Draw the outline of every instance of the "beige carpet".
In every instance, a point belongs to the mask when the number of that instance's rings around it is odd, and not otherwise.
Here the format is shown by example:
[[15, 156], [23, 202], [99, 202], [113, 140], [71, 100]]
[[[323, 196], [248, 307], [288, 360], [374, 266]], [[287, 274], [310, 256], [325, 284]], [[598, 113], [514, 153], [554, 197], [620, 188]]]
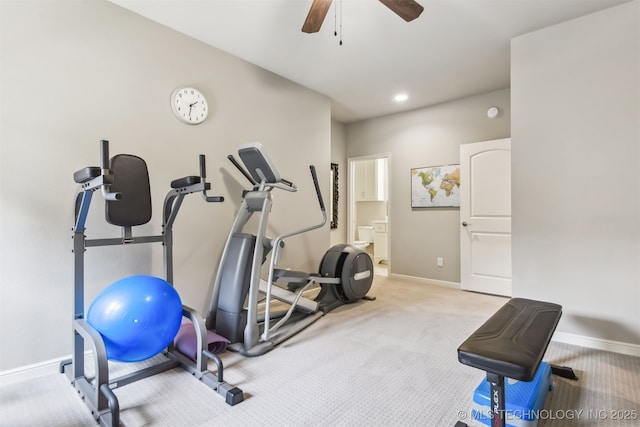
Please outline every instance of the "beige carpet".
[[[226, 381], [243, 389], [246, 400], [233, 407], [226, 405], [221, 397], [179, 368], [115, 390], [120, 403], [122, 424], [126, 426], [423, 426], [453, 426], [458, 419], [469, 418], [473, 390], [484, 377], [483, 372], [458, 363], [456, 352], [458, 345], [505, 302], [502, 298], [459, 291], [402, 280], [377, 276], [372, 293], [377, 299], [340, 308], [272, 351], [257, 358], [246, 358], [229, 352], [224, 355]], [[639, 426], [640, 421], [640, 358], [627, 356], [552, 342], [545, 358], [549, 362], [573, 367], [581, 380], [576, 382], [554, 377], [554, 390], [548, 395], [545, 407], [550, 413], [538, 426]], [[42, 378], [0, 387], [0, 426], [75, 426], [94, 425], [93, 418], [63, 375], [53, 373]], [[113, 364], [113, 376], [130, 366]], [[614, 420], [616, 416], [632, 418], [636, 419]]]

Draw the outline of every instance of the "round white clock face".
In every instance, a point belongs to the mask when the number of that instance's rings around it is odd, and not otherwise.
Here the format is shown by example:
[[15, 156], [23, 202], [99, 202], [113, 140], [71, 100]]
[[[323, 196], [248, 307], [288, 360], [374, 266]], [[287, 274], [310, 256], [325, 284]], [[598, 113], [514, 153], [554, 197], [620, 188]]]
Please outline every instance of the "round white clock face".
[[201, 123], [207, 118], [208, 112], [208, 104], [203, 94], [196, 89], [187, 87], [176, 89], [171, 96], [171, 106], [173, 111], [180, 120], [189, 124], [197, 124]]

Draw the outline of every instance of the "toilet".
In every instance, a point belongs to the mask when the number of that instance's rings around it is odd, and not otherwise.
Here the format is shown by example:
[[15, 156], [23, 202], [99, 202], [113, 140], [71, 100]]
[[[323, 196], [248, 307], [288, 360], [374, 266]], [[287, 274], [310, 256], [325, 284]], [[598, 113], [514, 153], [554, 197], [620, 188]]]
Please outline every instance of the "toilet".
[[364, 250], [373, 242], [374, 238], [374, 226], [357, 226], [357, 239], [359, 240], [354, 241], [353, 246], [358, 248]]

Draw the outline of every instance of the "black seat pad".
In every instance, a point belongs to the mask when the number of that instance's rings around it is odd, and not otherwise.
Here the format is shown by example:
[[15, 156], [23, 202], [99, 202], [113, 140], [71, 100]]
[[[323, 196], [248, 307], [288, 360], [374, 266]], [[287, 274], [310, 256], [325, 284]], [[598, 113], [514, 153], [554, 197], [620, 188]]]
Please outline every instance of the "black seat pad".
[[469, 337], [458, 349], [458, 358], [461, 363], [481, 369], [485, 371], [522, 381], [532, 381], [561, 316], [562, 307], [556, 304], [519, 298], [514, 298], [510, 300]]

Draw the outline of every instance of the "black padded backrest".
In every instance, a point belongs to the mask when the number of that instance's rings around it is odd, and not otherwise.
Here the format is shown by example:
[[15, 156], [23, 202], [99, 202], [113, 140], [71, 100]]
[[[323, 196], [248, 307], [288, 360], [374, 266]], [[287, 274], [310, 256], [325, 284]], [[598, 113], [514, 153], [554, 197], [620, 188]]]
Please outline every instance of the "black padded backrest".
[[147, 166], [145, 161], [141, 158], [133, 155], [120, 154], [110, 158], [110, 168], [114, 177], [114, 182], [110, 188], [110, 192], [118, 192], [122, 194], [122, 199], [117, 201], [107, 201], [105, 215], [108, 223], [118, 226], [135, 226], [145, 224], [150, 221], [152, 215], [150, 186]]

